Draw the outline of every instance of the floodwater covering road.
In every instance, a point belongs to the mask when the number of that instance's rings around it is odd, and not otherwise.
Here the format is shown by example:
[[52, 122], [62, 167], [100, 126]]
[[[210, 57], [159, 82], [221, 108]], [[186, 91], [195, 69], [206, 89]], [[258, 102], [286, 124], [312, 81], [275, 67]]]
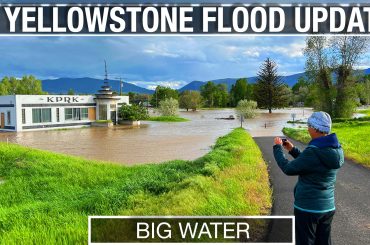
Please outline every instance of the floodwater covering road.
[[[225, 118], [236, 114], [232, 108], [222, 110], [203, 110], [195, 112], [181, 112], [180, 116], [191, 119], [189, 122], [166, 123], [162, 122], [143, 122], [141, 128], [130, 128], [122, 126], [118, 126], [111, 128], [88, 128], [61, 130], [35, 131], [14, 133], [0, 133], [0, 141], [7, 141], [30, 147], [79, 156], [90, 159], [110, 161], [125, 164], [156, 163], [174, 159], [193, 160], [207, 153], [217, 138], [228, 133], [234, 128], [240, 126], [240, 120], [221, 120], [215, 118]], [[297, 119], [302, 118], [304, 112], [306, 118], [312, 111], [308, 109], [300, 109], [277, 110], [270, 114], [263, 110], [255, 119], [249, 119], [244, 122], [244, 127], [250, 131], [253, 136], [263, 136], [279, 134], [286, 121], [291, 119], [291, 114], [295, 113]]]

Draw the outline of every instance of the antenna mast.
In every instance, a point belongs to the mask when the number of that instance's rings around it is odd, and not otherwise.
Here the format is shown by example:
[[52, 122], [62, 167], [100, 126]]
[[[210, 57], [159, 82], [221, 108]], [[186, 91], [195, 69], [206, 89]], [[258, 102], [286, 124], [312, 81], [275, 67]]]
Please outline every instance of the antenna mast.
[[107, 68], [106, 60], [104, 60], [105, 66], [105, 79], [103, 79], [107, 82], [108, 81], [108, 77]]

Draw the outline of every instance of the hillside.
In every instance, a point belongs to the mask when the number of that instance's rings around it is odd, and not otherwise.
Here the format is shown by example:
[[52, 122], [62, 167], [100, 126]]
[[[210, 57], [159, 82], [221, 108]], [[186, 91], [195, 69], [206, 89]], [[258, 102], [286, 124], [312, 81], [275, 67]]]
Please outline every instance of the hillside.
[[[66, 94], [71, 88], [78, 94], [94, 94], [98, 90], [103, 83], [103, 80], [85, 77], [86, 78], [63, 78], [42, 80], [43, 90], [49, 93], [54, 94]], [[153, 94], [154, 91], [129, 83], [123, 82], [123, 93], [131, 92], [143, 94]], [[208, 81], [192, 81], [184, 86], [177, 91], [182, 92], [188, 90], [198, 90], [199, 92], [201, 86], [205, 84]], [[286, 76], [282, 76], [282, 80], [291, 87], [297, 82], [300, 77], [305, 76], [304, 72]], [[210, 80], [217, 84], [226, 84], [229, 91], [231, 89], [231, 85], [235, 83], [238, 78], [225, 78], [221, 79]], [[119, 92], [119, 80], [109, 80], [110, 84], [113, 90]], [[248, 83], [254, 84], [257, 80], [257, 77], [256, 76], [252, 77], [247, 77]], [[370, 74], [370, 68], [362, 70], [357, 71], [364, 74]], [[335, 80], [335, 76], [333, 73], [333, 77]]]
[[[291, 87], [296, 83], [300, 77], [304, 77], [305, 73], [303, 71], [302, 73], [298, 73], [286, 76], [282, 76], [282, 81], [289, 85]], [[202, 82], [203, 81], [193, 81], [178, 90], [181, 92], [187, 90], [200, 90], [200, 87], [206, 83], [206, 81]], [[227, 85], [229, 91], [231, 89], [231, 85], [235, 83], [238, 78], [225, 78], [227, 79], [222, 79], [210, 80], [217, 84], [219, 84], [223, 83]], [[256, 76], [252, 77], [248, 77], [247, 79], [248, 83], [254, 84], [257, 80]], [[365, 74], [370, 74], [370, 68], [369, 68], [362, 70], [358, 70], [357, 72]], [[333, 74], [333, 79], [335, 79], [335, 74]]]
[[[63, 78], [43, 80], [42, 83], [43, 90], [49, 93], [54, 94], [66, 94], [72, 88], [76, 94], [93, 94], [97, 92], [103, 84], [103, 80], [99, 79], [84, 77], [86, 78]], [[154, 91], [147, 89], [129, 83], [123, 82], [123, 92], [127, 93], [128, 92], [132, 92], [144, 94], [152, 94]], [[109, 80], [109, 84], [112, 86], [112, 90], [119, 92], [119, 80]]]
[[[298, 80], [301, 76], [304, 76], [304, 73], [298, 73], [292, 75], [286, 76], [282, 76], [282, 80], [287, 84], [292, 87]], [[178, 90], [181, 92], [187, 90], [200, 90], [200, 87], [206, 83], [207, 82], [197, 81], [193, 81]], [[220, 79], [212, 80], [214, 83], [219, 84], [226, 84], [229, 91], [231, 89], [231, 85], [235, 83], [238, 78], [226, 78], [224, 79]], [[248, 83], [252, 83], [253, 84], [257, 81], [257, 77], [255, 76], [253, 77], [248, 77], [247, 79]]]

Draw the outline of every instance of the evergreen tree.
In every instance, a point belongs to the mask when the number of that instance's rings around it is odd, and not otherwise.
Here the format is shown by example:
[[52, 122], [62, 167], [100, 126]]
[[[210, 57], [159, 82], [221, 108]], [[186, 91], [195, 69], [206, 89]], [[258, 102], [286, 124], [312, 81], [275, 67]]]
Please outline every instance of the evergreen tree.
[[255, 94], [257, 101], [259, 107], [268, 109], [270, 114], [273, 108], [280, 108], [286, 106], [288, 102], [286, 93], [287, 91], [285, 87], [286, 85], [282, 82], [281, 78], [277, 73], [277, 66], [275, 62], [268, 58], [267, 58], [262, 65], [260, 70], [258, 73], [258, 78], [255, 89]]
[[70, 95], [75, 95], [75, 91], [71, 88], [69, 89], [67, 94]]

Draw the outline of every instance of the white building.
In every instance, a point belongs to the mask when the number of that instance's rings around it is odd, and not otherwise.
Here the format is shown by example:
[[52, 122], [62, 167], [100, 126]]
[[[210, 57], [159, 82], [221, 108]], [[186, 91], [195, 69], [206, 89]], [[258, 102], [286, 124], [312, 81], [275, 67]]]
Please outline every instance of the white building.
[[106, 82], [98, 94], [89, 96], [69, 95], [18, 95], [0, 96], [0, 130], [9, 131], [20, 131], [76, 127], [89, 126], [93, 121], [100, 120], [112, 120], [114, 123], [118, 121], [118, 109], [124, 103], [129, 104], [129, 96], [115, 96]]

